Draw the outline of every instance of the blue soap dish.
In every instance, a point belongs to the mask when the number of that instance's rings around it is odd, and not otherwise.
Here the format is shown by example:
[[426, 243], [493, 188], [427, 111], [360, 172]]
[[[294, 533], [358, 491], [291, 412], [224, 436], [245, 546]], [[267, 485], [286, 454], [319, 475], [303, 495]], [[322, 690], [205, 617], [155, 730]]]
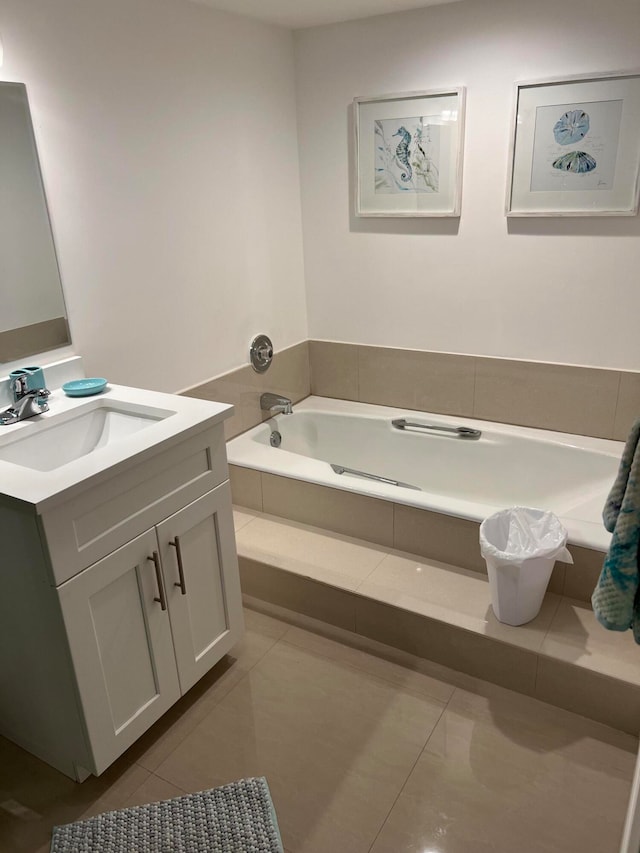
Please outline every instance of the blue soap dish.
[[104, 390], [107, 384], [107, 380], [103, 378], [85, 378], [87, 379], [73, 380], [62, 385], [62, 389], [67, 396], [76, 397], [88, 396], [97, 394]]

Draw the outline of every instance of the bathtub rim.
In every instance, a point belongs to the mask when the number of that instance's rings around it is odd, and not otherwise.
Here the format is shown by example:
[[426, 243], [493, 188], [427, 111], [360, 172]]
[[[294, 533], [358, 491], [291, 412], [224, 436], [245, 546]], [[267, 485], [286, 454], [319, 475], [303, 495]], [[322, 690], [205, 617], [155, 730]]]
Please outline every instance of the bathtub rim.
[[[285, 415], [275, 415], [227, 442], [227, 457], [230, 465], [310, 483], [477, 522], [503, 507], [423, 492], [418, 493], [423, 500], [416, 500], [416, 492], [379, 484], [374, 481], [354, 480], [346, 481], [332, 471], [325, 462], [285, 451], [289, 465], [277, 464], [278, 456], [271, 447], [253, 440], [254, 434], [273, 430]], [[451, 415], [399, 408], [311, 395], [294, 406], [294, 413], [327, 413], [360, 417], [365, 416], [390, 420], [397, 417], [431, 418], [434, 423], [467, 426], [504, 435], [515, 435], [548, 443], [592, 451], [620, 459], [625, 442]], [[612, 535], [605, 530], [601, 520], [602, 508], [611, 485], [589, 494], [587, 499], [559, 516], [569, 533], [569, 543], [606, 553]]]

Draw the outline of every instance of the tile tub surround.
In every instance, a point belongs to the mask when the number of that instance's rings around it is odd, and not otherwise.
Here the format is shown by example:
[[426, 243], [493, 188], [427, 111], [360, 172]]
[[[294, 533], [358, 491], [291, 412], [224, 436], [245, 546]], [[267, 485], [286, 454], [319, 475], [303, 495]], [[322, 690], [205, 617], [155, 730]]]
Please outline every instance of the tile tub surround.
[[311, 618], [329, 626], [327, 630], [347, 631], [361, 642], [367, 639], [557, 705], [636, 735], [640, 727], [640, 675], [639, 652], [630, 633], [607, 632], [597, 624], [593, 612], [585, 602], [548, 592], [539, 615], [531, 622], [515, 628], [496, 621], [491, 608], [488, 579], [479, 573], [306, 525], [242, 509], [236, 516], [236, 533], [243, 593], [254, 606], [259, 602], [290, 619]]
[[272, 392], [289, 398], [295, 403], [310, 395], [309, 347], [307, 340], [275, 353], [271, 366], [265, 373], [259, 374], [248, 364], [238, 369], [185, 390], [180, 393], [186, 396], [233, 404], [235, 411], [233, 417], [225, 423], [225, 433], [227, 440], [255, 426], [267, 418], [268, 414], [260, 409], [259, 399], [262, 393]]
[[280, 393], [298, 402], [311, 394], [328, 397], [521, 425], [624, 441], [634, 420], [640, 413], [640, 373], [564, 365], [310, 340], [302, 342], [276, 353], [271, 369], [260, 375], [247, 365], [182, 391], [184, 395], [234, 404], [236, 411], [225, 427], [228, 440], [260, 423], [266, 416], [259, 408], [259, 395], [266, 391]]
[[640, 413], [640, 373], [587, 367], [361, 345], [311, 340], [309, 344], [312, 394], [403, 408], [476, 418], [615, 440], [625, 440], [634, 420]]
[[[486, 575], [486, 566], [479, 549], [479, 523], [366, 496], [229, 464], [231, 486], [234, 503], [241, 507], [325, 529], [383, 546], [433, 559]], [[549, 588], [551, 592], [589, 602], [602, 568], [604, 553], [579, 546], [569, 545], [575, 565], [556, 563]]]

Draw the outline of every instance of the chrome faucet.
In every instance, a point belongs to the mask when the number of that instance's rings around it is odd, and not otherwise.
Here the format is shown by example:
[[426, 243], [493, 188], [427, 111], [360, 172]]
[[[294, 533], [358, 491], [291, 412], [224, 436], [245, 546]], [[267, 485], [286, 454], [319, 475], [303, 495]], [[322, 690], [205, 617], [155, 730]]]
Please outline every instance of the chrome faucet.
[[270, 412], [271, 416], [280, 413], [288, 415], [293, 413], [292, 405], [292, 401], [288, 398], [271, 393], [263, 393], [260, 398], [260, 406], [262, 410]]
[[0, 413], [0, 425], [8, 425], [13, 424], [40, 414], [49, 410], [47, 399], [50, 395], [50, 391], [46, 389], [42, 388], [22, 392], [13, 406]]

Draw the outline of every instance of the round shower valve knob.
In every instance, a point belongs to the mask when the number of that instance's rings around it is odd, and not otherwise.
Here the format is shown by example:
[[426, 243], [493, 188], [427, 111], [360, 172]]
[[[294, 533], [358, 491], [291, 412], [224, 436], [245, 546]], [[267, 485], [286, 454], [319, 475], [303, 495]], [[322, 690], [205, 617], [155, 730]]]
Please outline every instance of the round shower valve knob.
[[253, 369], [257, 372], [261, 373], [266, 371], [269, 367], [273, 358], [273, 346], [272, 342], [268, 336], [264, 334], [260, 334], [254, 338], [250, 346], [250, 359]]

